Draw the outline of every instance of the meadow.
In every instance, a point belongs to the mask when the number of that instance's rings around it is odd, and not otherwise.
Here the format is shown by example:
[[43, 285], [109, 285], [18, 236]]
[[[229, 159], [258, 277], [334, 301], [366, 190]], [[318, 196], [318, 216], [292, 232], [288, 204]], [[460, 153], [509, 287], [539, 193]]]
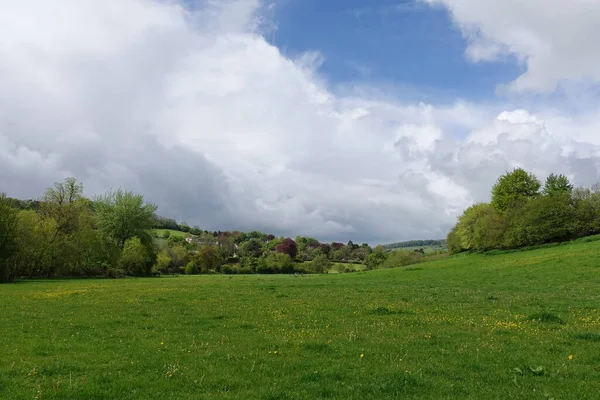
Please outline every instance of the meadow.
[[461, 255], [409, 267], [334, 275], [286, 276], [190, 276], [110, 280], [23, 281], [0, 287], [0, 336], [0, 399], [425, 399], [597, 399], [600, 392], [600, 241], [528, 251], [495, 255]]

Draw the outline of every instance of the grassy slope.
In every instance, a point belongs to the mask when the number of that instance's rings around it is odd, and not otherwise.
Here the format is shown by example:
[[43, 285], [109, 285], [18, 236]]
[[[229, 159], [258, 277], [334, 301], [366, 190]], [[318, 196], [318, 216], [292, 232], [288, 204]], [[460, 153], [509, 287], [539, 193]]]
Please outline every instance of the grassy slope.
[[[111, 398], [128, 399], [325, 399], [597, 399], [600, 392], [600, 241], [497, 256], [461, 256], [402, 269], [349, 274], [298, 277], [286, 276], [208, 276], [150, 279], [29, 282], [0, 287], [0, 303], [5, 307], [0, 316], [0, 398], [14, 399], [92, 399]], [[565, 324], [527, 320], [528, 316], [541, 313], [545, 320], [559, 317]]]
[[158, 237], [163, 237], [164, 233], [164, 232], [169, 231], [171, 236], [179, 237], [183, 237], [192, 236], [188, 233], [187, 233], [179, 231], [167, 229], [153, 229], [153, 230]]

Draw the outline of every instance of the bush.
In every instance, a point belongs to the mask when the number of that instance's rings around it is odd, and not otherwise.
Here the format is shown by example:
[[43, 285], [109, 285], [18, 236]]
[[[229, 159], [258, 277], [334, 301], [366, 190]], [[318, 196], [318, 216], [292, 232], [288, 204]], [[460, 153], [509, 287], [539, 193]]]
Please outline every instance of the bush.
[[125, 274], [136, 276], [148, 276], [154, 263], [152, 250], [142, 244], [141, 240], [138, 237], [127, 240], [123, 249], [118, 263], [119, 268], [123, 270]]
[[188, 275], [195, 275], [199, 273], [199, 269], [196, 263], [192, 262], [190, 262], [186, 265], [185, 269], [185, 273]]
[[[325, 256], [321, 255], [322, 256], [317, 256], [310, 264], [310, 270], [314, 273], [320, 274], [326, 272], [331, 268], [332, 264]], [[298, 270], [298, 268], [295, 269]]]
[[511, 215], [505, 243], [506, 247], [518, 247], [538, 245], [555, 241], [567, 240], [572, 237], [576, 228], [574, 224], [576, 217], [575, 208], [572, 206], [570, 196], [567, 194], [561, 195], [545, 196], [532, 199], [526, 202], [522, 208]]

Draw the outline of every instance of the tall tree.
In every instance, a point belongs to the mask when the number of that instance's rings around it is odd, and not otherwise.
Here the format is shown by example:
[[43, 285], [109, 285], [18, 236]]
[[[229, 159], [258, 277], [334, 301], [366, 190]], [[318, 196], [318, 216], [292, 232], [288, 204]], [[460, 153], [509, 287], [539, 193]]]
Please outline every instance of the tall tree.
[[83, 184], [73, 177], [69, 177], [62, 182], [55, 182], [54, 187], [47, 189], [44, 194], [43, 199], [44, 200], [41, 206], [41, 212], [44, 217], [50, 217], [56, 220], [57, 224], [57, 230], [54, 236], [55, 237], [61, 234], [70, 234], [76, 231], [79, 218], [86, 205], [83, 201]]
[[521, 199], [534, 197], [538, 195], [541, 185], [538, 179], [532, 174], [527, 172], [521, 168], [515, 168], [512, 172], [508, 172], [501, 176], [493, 187], [492, 192], [492, 198], [491, 205], [499, 211], [504, 211], [517, 201]]
[[153, 215], [157, 208], [155, 204], [144, 202], [143, 195], [121, 190], [120, 189], [115, 192], [109, 192], [103, 196], [97, 198], [95, 202], [95, 210], [102, 232], [120, 248], [123, 249], [127, 240], [136, 237], [140, 238], [144, 245], [150, 245], [152, 241], [150, 231], [154, 223], [154, 219]]
[[542, 193], [545, 195], [549, 195], [549, 196], [567, 193], [571, 193], [573, 190], [573, 186], [565, 175], [556, 175], [552, 173], [547, 177]]
[[10, 282], [14, 277], [14, 272], [9, 266], [8, 260], [17, 250], [17, 242], [16, 238], [18, 210], [14, 209], [11, 204], [11, 201], [4, 194], [0, 194], [0, 282]]

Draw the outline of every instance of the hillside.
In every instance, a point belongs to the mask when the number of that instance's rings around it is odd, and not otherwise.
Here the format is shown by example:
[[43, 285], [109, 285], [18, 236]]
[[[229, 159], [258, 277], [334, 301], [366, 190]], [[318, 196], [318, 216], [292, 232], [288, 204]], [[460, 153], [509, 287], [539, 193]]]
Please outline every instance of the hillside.
[[383, 248], [387, 250], [394, 250], [398, 249], [409, 250], [423, 248], [431, 248], [440, 249], [446, 246], [445, 240], [441, 239], [435, 240], [414, 240], [399, 242], [391, 243], [382, 245]]
[[32, 397], [81, 399], [94, 398], [161, 399], [168, 395], [180, 399], [196, 399], [199, 392], [206, 398], [298, 399], [311, 398], [352, 399], [595, 399], [600, 391], [600, 306], [598, 302], [600, 241], [496, 255], [460, 255], [412, 267], [337, 275], [285, 276], [184, 276], [173, 278], [102, 280], [32, 281], [1, 287], [0, 304], [14, 304], [14, 312], [0, 314], [0, 330], [5, 342], [0, 358], [0, 398], [23, 399]]

